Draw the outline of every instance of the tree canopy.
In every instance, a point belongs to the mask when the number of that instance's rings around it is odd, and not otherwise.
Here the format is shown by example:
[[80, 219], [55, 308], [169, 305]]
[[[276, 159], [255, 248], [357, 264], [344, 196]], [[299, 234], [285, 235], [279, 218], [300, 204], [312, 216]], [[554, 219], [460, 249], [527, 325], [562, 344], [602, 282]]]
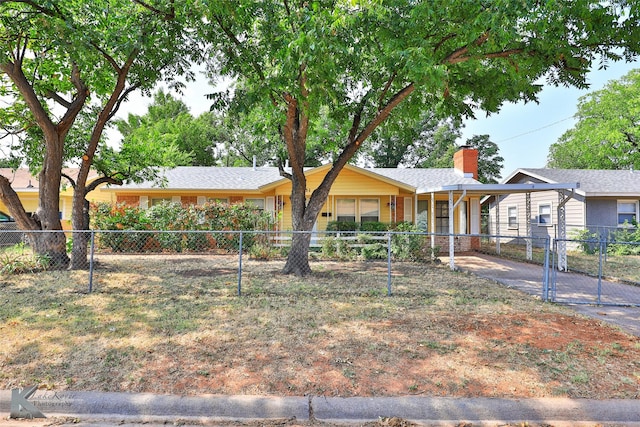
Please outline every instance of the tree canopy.
[[578, 120], [575, 126], [560, 137], [556, 143], [551, 145], [548, 160], [548, 167], [583, 169], [640, 169], [640, 70], [635, 69], [620, 79], [610, 82], [602, 89], [588, 94], [580, 98], [575, 116]]
[[[79, 173], [74, 183], [73, 228], [84, 229], [85, 221], [83, 214], [89, 170], [99, 149], [104, 129], [128, 94], [137, 89], [149, 91], [161, 77], [170, 80], [176, 75], [188, 74], [189, 62], [186, 53], [191, 52], [184, 26], [192, 4], [188, 1], [156, 0], [148, 2], [121, 0], [72, 0], [61, 2], [38, 0], [0, 0], [0, 95], [12, 101], [8, 108], [0, 110], [0, 122], [20, 140], [20, 146], [39, 173], [39, 205], [33, 217], [29, 217], [7, 179], [0, 176], [0, 196], [22, 229], [60, 230], [59, 205], [59, 191], [64, 161], [73, 159], [79, 166]], [[68, 262], [64, 236], [60, 233], [46, 233], [34, 243], [37, 252], [49, 255], [56, 266], [65, 266]], [[81, 254], [75, 247], [81, 239], [74, 239], [74, 254]], [[73, 128], [78, 120], [83, 120], [83, 127]], [[113, 178], [107, 176], [104, 183]]]
[[[216, 101], [239, 110], [259, 108], [266, 113], [263, 120], [277, 128], [287, 150], [292, 172], [282, 171], [292, 182], [292, 217], [294, 230], [311, 230], [332, 184], [345, 164], [357, 153], [365, 140], [384, 122], [419, 116], [422, 111], [432, 111], [441, 117], [472, 116], [477, 108], [494, 113], [506, 101], [535, 101], [544, 77], [549, 83], [585, 87], [585, 74], [594, 62], [631, 58], [637, 53], [640, 30], [637, 25], [638, 4], [622, 1], [602, 2], [581, 0], [548, 2], [533, 1], [465, 1], [438, 0], [419, 2], [405, 0], [300, 2], [240, 0], [233, 3], [213, 2], [207, 3], [201, 33], [210, 44], [209, 72], [234, 78], [237, 83], [232, 93], [218, 95]], [[303, 168], [307, 157], [309, 136], [323, 106], [339, 125], [335, 136], [336, 156], [322, 183], [308, 195]], [[304, 275], [310, 271], [307, 260], [309, 236], [302, 234], [294, 239], [285, 272]]]

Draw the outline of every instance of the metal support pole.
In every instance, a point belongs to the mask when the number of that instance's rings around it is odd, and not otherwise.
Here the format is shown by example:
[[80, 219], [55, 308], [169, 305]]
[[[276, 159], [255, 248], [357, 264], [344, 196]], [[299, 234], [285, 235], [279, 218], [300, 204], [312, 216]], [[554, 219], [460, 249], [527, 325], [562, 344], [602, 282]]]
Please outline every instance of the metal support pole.
[[531, 261], [533, 257], [532, 254], [532, 249], [533, 235], [531, 223], [531, 193], [526, 193], [525, 197], [526, 211], [526, 237], [527, 235], [526, 242], [526, 256], [527, 260]]
[[603, 253], [605, 253], [605, 241], [600, 240], [599, 245], [600, 245], [599, 250], [599, 255], [598, 278], [598, 282], [597, 301], [598, 306], [601, 304], [602, 290], [603, 265]]
[[239, 262], [238, 273], [238, 277], [237, 296], [241, 296], [242, 273], [242, 264], [243, 242], [243, 235], [242, 231], [240, 231], [239, 238]]
[[495, 231], [496, 239], [496, 254], [500, 256], [500, 201], [500, 195], [498, 194], [495, 196], [496, 200], [496, 233]]
[[453, 191], [449, 191], [448, 209], [449, 227], [449, 265], [451, 270], [455, 270], [455, 264], [454, 257], [455, 251], [454, 228], [454, 220], [453, 216], [454, 206]]
[[542, 297], [543, 301], [548, 302], [549, 300], [549, 267], [550, 245], [550, 239], [548, 236], [545, 240], [544, 249], [543, 272], [543, 293]]
[[92, 292], [93, 284], [94, 259], [95, 247], [95, 233], [92, 229], [90, 237], [90, 249], [89, 272], [89, 279], [88, 292], [90, 293]]
[[388, 270], [387, 291], [387, 296], [391, 296], [392, 294], [391, 274], [392, 266], [391, 257], [392, 253], [391, 248], [391, 233], [387, 233], [388, 240], [387, 244], [388, 244], [387, 248], [388, 252]]

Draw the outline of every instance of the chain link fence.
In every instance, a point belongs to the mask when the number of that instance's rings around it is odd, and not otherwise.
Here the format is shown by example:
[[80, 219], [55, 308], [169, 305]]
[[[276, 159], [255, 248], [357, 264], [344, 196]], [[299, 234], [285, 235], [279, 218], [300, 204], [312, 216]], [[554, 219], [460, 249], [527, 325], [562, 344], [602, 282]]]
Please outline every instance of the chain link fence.
[[[551, 268], [552, 274], [550, 292], [550, 299], [555, 302], [577, 304], [613, 305], [618, 306], [640, 306], [640, 242], [619, 242], [603, 239], [555, 239]], [[558, 249], [563, 245], [575, 249], [568, 252], [566, 258], [566, 268], [559, 272], [560, 258], [562, 252]]]
[[[143, 272], [152, 261], [158, 270], [143, 280], [161, 282], [164, 276], [186, 281], [220, 280], [236, 294], [259, 291], [265, 284], [276, 283], [284, 272], [303, 273], [313, 272], [314, 281], [300, 281], [300, 286], [307, 286], [309, 282], [345, 280], [358, 276], [371, 285], [369, 292], [389, 295], [402, 289], [403, 278], [432, 274], [442, 258], [447, 257], [452, 241], [456, 255], [477, 251], [510, 259], [540, 265], [540, 278], [529, 282], [540, 289], [534, 294], [543, 295], [543, 299], [563, 303], [640, 306], [640, 244], [636, 242], [616, 242], [593, 239], [555, 239], [550, 249], [549, 239], [526, 238], [517, 236], [497, 236], [441, 235], [411, 232], [347, 232], [217, 231], [166, 231], [111, 230], [101, 231], [65, 232], [68, 252], [72, 250], [74, 238], [86, 240], [86, 258], [88, 269], [88, 290], [93, 291], [103, 281], [122, 272]], [[0, 233], [0, 259], [3, 273], [38, 271], [47, 268], [47, 257], [35, 255], [32, 249], [33, 238], [54, 232], [26, 232], [4, 229]], [[565, 257], [566, 267], [559, 271], [562, 245], [567, 249]], [[304, 241], [303, 250], [296, 246], [297, 239]]]

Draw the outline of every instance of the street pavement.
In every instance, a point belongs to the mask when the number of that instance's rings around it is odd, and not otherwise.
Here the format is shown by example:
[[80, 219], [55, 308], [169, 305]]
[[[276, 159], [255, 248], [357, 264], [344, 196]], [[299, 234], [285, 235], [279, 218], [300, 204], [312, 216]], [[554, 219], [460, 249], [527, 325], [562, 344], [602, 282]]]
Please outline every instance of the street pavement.
[[95, 426], [144, 424], [148, 426], [172, 424], [177, 425], [235, 425], [259, 421], [259, 425], [321, 425], [325, 424], [354, 425], [378, 421], [383, 425], [394, 426], [390, 419], [398, 419], [428, 426], [496, 426], [503, 425], [534, 426], [640, 426], [640, 402], [636, 400], [600, 400], [553, 398], [531, 399], [458, 398], [413, 396], [399, 397], [354, 397], [350, 398], [328, 397], [205, 396], [186, 397], [182, 396], [127, 393], [36, 391], [28, 401], [44, 414], [48, 419], [19, 421], [9, 419], [12, 395], [11, 391], [0, 391], [0, 414], [3, 420], [0, 425], [39, 426], [50, 424], [56, 425]]

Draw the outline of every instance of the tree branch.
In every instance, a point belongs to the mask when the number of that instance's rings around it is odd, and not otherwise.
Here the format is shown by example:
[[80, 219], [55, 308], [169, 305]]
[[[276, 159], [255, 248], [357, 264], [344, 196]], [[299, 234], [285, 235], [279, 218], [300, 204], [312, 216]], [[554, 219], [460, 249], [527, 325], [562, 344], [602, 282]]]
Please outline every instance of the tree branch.
[[[463, 61], [456, 61], [456, 59], [464, 55], [469, 51], [470, 45], [466, 45], [457, 49], [450, 54], [445, 58], [443, 59], [442, 63], [448, 63], [452, 64], [455, 63]], [[475, 40], [472, 44], [476, 46], [479, 46], [485, 43], [489, 37], [489, 30], [487, 30]]]
[[94, 190], [99, 186], [103, 184], [123, 185], [123, 179], [116, 178], [111, 176], [102, 176], [93, 181], [88, 185], [86, 187], [85, 191], [85, 195]]
[[163, 20], [168, 21], [175, 19], [175, 6], [173, 0], [171, 3], [170, 12], [165, 12], [150, 5], [140, 0], [133, 0], [133, 2], [161, 16]]
[[[229, 39], [232, 41], [241, 52], [248, 52], [242, 43], [231, 30], [224, 25], [220, 17], [214, 14], [213, 16], [218, 25]], [[261, 68], [258, 63], [252, 59], [256, 56], [250, 53], [245, 55], [261, 81], [265, 81], [266, 78]]]
[[397, 75], [397, 71], [393, 71], [395, 72], [391, 75], [381, 93], [378, 100], [378, 110], [379, 112], [382, 108], [382, 104], [385, 96], [391, 86]]
[[46, 98], [52, 99], [59, 104], [66, 108], [70, 108], [71, 104], [71, 102], [67, 101], [54, 91], [52, 90], [48, 90], [45, 94]]

